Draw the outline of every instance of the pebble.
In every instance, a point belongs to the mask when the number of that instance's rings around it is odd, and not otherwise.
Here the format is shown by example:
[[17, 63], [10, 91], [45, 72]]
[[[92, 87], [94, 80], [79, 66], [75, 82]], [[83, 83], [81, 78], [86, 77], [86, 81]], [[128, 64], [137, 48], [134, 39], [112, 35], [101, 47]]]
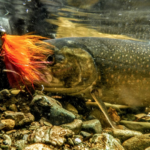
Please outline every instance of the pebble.
[[11, 131], [7, 131], [6, 134], [8, 134], [8, 135], [13, 133], [17, 131], [18, 130], [9, 130]]
[[100, 122], [102, 126], [106, 127], [110, 127], [110, 126], [106, 118], [103, 114], [100, 109], [96, 108], [93, 108], [89, 115], [87, 119], [88, 120], [98, 119]]
[[7, 130], [12, 130], [15, 126], [15, 121], [11, 119], [3, 119], [2, 121], [1, 119], [1, 122], [4, 126], [4, 128], [2, 129]]
[[0, 146], [2, 149], [3, 150], [9, 150], [10, 148], [10, 146], [8, 145], [1, 144]]
[[68, 138], [67, 143], [70, 145], [74, 145], [73, 139], [72, 138]]
[[0, 91], [0, 100], [2, 100], [11, 96], [11, 95], [8, 89], [2, 89], [4, 90]]
[[11, 104], [9, 107], [10, 110], [15, 112], [19, 111], [17, 109], [17, 107], [15, 104]]
[[24, 148], [23, 150], [53, 150], [53, 149], [46, 145], [41, 143], [34, 143], [36, 144], [32, 144]]
[[36, 95], [33, 99], [31, 103], [32, 109], [31, 109], [35, 117], [37, 117], [37, 119], [40, 119], [41, 117], [45, 117], [48, 121], [54, 125], [59, 125], [72, 122], [75, 118], [75, 116], [72, 112], [68, 112], [70, 111], [64, 109], [59, 103], [59, 102], [52, 98], [47, 96], [40, 95]]
[[96, 150], [94, 149], [99, 150], [124, 150], [124, 149], [120, 142], [118, 142], [118, 140], [113, 137], [113, 136], [106, 133], [101, 133], [103, 134], [97, 134], [93, 135], [92, 139], [91, 140], [92, 144], [93, 142], [92, 150]]
[[80, 135], [82, 135], [84, 140], [87, 140], [92, 137], [92, 134], [84, 131], [82, 131], [81, 130]]
[[11, 146], [12, 142], [12, 141], [10, 137], [11, 136], [9, 136], [5, 134], [3, 136], [4, 141], [2, 142], [6, 145], [7, 145]]
[[62, 128], [63, 127], [55, 126], [54, 126], [51, 128], [47, 126], [44, 126], [40, 128], [33, 131], [33, 133], [28, 136], [28, 142], [33, 143], [39, 143], [39, 142], [43, 143], [47, 143], [57, 146], [62, 146], [66, 140], [66, 137], [70, 137], [73, 136], [74, 133], [71, 130]]
[[[90, 149], [89, 148], [86, 144], [82, 143], [79, 144], [74, 146], [73, 149], [74, 150], [92, 150]], [[92, 149], [95, 150], [97, 149]]]
[[94, 120], [84, 121], [82, 125], [82, 130], [85, 131], [89, 132], [92, 133], [90, 132], [95, 133], [101, 133], [102, 131], [102, 127], [100, 121], [97, 119], [92, 119]]
[[17, 95], [21, 92], [19, 91], [21, 90], [13, 89], [9, 92], [14, 95]]
[[80, 135], [76, 135], [73, 137], [73, 141], [75, 145], [77, 145], [83, 142], [83, 137]]
[[122, 144], [126, 150], [144, 150], [146, 148], [150, 147], [150, 134], [144, 134], [142, 135], [133, 137], [129, 139], [122, 143], [124, 144]]
[[147, 115], [144, 113], [140, 113], [142, 114], [136, 114], [135, 116], [137, 120], [138, 118], [138, 120]]
[[103, 130], [110, 134], [114, 137], [120, 139], [122, 141], [124, 141], [130, 138], [135, 136], [139, 136], [143, 134], [142, 133], [137, 131], [131, 130], [124, 129], [126, 130], [119, 129], [116, 129], [110, 128], [105, 130]]
[[76, 119], [72, 122], [67, 124], [60, 125], [62, 126], [60, 127], [66, 128], [71, 130], [76, 134], [78, 134], [81, 130], [82, 124], [82, 120]]
[[69, 103], [65, 103], [65, 104], [64, 108], [69, 111], [74, 113], [78, 114], [78, 110], [72, 105]]
[[139, 122], [131, 121], [121, 120], [120, 123], [121, 124], [125, 126], [129, 129], [143, 132], [146, 130], [150, 130], [150, 123], [148, 122]]
[[15, 120], [15, 125], [18, 126], [25, 125], [23, 124], [29, 123], [34, 121], [34, 116], [30, 113], [26, 113], [26, 116], [24, 113], [20, 112], [6, 111], [4, 113], [4, 117], [7, 119], [11, 119]]
[[15, 143], [16, 148], [17, 146], [17, 150], [23, 150], [27, 145], [27, 141], [23, 140], [17, 140]]
[[66, 142], [66, 138], [64, 137], [72, 137], [74, 133], [70, 130], [69, 129], [65, 129], [61, 127], [57, 126], [55, 126], [51, 129], [50, 134], [50, 143], [56, 146], [59, 145], [57, 146], [61, 146]]
[[50, 123], [46, 121], [44, 121], [43, 124], [47, 126], [51, 127], [54, 126]]
[[5, 126], [3, 123], [0, 123], [0, 130], [2, 130]]
[[34, 130], [40, 128], [40, 126], [39, 122], [32, 122], [30, 126], [29, 125], [29, 130]]

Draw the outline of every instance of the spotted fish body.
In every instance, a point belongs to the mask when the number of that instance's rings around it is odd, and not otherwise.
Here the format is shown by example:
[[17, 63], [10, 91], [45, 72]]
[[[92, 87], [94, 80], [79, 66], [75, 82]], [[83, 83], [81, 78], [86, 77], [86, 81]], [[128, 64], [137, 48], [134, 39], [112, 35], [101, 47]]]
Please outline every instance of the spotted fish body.
[[[72, 51], [74, 50], [73, 54], [67, 57], [72, 57], [70, 60], [68, 58], [68, 63], [71, 66], [75, 65], [75, 62], [73, 58], [73, 55], [76, 55], [75, 57], [76, 60], [80, 61], [82, 60], [81, 53], [77, 50], [80, 49], [85, 52], [87, 56], [88, 54], [92, 60], [90, 61], [80, 63], [81, 69], [78, 70], [74, 70], [73, 74], [68, 70], [70, 73], [71, 79], [67, 78], [61, 78], [61, 82], [64, 79], [62, 87], [54, 86], [52, 82], [53, 88], [47, 88], [45, 85], [45, 89], [50, 91], [60, 93], [71, 95], [82, 95], [86, 97], [87, 92], [85, 92], [87, 87], [92, 85], [92, 88], [99, 90], [99, 95], [102, 100], [106, 102], [121, 104], [125, 104], [133, 106], [148, 106], [150, 101], [150, 46], [149, 42], [145, 42], [129, 40], [125, 40], [102, 38], [91, 38], [86, 37], [82, 38], [66, 38], [50, 40], [46, 41], [52, 44], [57, 48], [58, 52], [54, 53], [56, 57], [60, 53], [65, 57], [64, 53], [60, 52], [65, 49]], [[75, 85], [71, 84], [67, 86], [66, 82], [74, 82], [73, 76], [78, 76], [78, 71], [84, 71], [82, 75], [80, 72], [80, 81]], [[51, 69], [52, 75], [53, 73], [56, 78], [60, 78], [58, 74], [62, 74], [63, 70], [62, 71], [59, 67], [59, 71], [55, 74]], [[86, 67], [92, 63], [91, 69]], [[86, 72], [88, 72], [89, 77], [85, 76]], [[86, 82], [89, 80], [86, 77], [90, 79], [90, 81], [87, 85]], [[77, 59], [80, 55], [81, 59]], [[64, 90], [60, 90], [63, 86]], [[87, 69], [83, 70], [84, 66]], [[79, 56], [75, 54], [79, 53]], [[85, 87], [80, 89], [79, 87]], [[75, 91], [72, 89], [78, 89]], [[97, 70], [92, 70], [94, 68]], [[69, 79], [70, 81], [66, 80]]]

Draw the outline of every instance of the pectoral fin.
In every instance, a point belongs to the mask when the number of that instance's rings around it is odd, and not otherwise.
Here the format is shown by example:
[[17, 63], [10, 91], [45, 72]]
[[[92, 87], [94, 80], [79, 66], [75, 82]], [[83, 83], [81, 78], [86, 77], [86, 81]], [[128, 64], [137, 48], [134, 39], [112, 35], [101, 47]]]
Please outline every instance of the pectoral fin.
[[91, 93], [92, 98], [93, 98], [103, 113], [108, 121], [112, 128], [117, 128], [113, 123], [110, 118], [107, 112], [107, 110], [104, 103], [103, 102], [100, 98], [97, 90], [93, 90]]

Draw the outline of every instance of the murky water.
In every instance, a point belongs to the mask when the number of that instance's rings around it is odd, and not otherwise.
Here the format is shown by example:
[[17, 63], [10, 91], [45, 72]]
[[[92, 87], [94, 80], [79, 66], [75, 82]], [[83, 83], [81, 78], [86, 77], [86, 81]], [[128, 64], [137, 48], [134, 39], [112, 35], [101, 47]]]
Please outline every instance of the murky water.
[[[149, 95], [150, 83], [150, 66], [149, 62], [150, 54], [150, 35], [150, 0], [0, 0], [0, 27], [4, 27], [8, 34], [17, 35], [23, 35], [28, 33], [32, 33], [50, 38], [53, 40], [45, 41], [56, 47], [54, 54], [46, 56], [46, 60], [41, 60], [49, 62], [46, 69], [41, 71], [47, 79], [48, 83], [38, 82], [39, 86], [35, 84], [37, 89], [42, 89], [41, 93], [54, 96], [54, 98], [58, 98], [61, 104], [57, 104], [59, 109], [62, 103], [64, 107], [67, 100], [69, 103], [69, 110], [71, 104], [77, 108], [77, 114], [70, 122], [67, 118], [63, 119], [61, 123], [58, 123], [59, 114], [56, 118], [57, 111], [55, 112], [53, 117], [49, 111], [51, 106], [47, 107], [49, 105], [48, 101], [44, 101], [40, 104], [43, 108], [40, 107], [38, 117], [45, 113], [48, 119], [52, 119], [54, 116], [54, 122], [50, 122], [55, 125], [60, 125], [64, 123], [66, 119], [69, 123], [74, 120], [74, 118], [84, 121], [91, 120], [91, 116], [99, 119], [100, 110], [95, 108], [98, 104], [111, 126], [114, 127], [101, 100], [115, 104], [122, 104], [118, 105], [106, 104], [107, 108], [111, 106], [118, 111], [111, 110], [109, 113], [113, 119], [118, 119], [117, 123], [121, 120], [130, 129], [134, 129], [134, 125], [138, 131], [147, 132], [144, 130], [149, 130], [149, 122], [145, 126], [141, 123], [136, 125], [135, 121], [140, 120], [136, 115], [134, 119], [129, 118], [136, 112], [137, 113], [144, 111], [145, 115], [149, 112], [150, 93]], [[10, 88], [5, 72], [2, 70], [6, 67], [1, 59], [0, 66], [0, 90], [6, 88]], [[130, 107], [134, 106], [136, 111], [132, 110]], [[133, 114], [128, 113], [128, 109]], [[46, 112], [44, 108], [48, 108]], [[0, 40], [0, 46], [2, 43]], [[29, 79], [24, 77], [23, 79]], [[77, 100], [71, 100], [77, 98]], [[129, 120], [131, 120], [131, 126]], [[34, 115], [36, 116], [37, 111]]]
[[10, 26], [7, 27], [9, 32], [15, 34], [22, 34], [35, 31], [35, 33], [40, 34], [45, 36], [49, 36], [58, 38], [63, 37], [70, 37], [93, 36], [97, 37], [104, 36], [109, 37], [113, 36], [117, 37], [122, 38], [123, 35], [128, 36], [131, 38], [145, 39], [149, 39], [150, 27], [149, 28], [150, 20], [150, 8], [150, 2], [147, 0], [142, 1], [140, 0], [122, 0], [124, 1], [116, 0], [93, 0], [95, 1], [85, 0], [83, 1], [79, 0], [75, 2], [72, 0], [56, 0], [58, 1], [50, 0], [10, 0], [0, 0], [0, 14], [2, 22], [9, 22]]

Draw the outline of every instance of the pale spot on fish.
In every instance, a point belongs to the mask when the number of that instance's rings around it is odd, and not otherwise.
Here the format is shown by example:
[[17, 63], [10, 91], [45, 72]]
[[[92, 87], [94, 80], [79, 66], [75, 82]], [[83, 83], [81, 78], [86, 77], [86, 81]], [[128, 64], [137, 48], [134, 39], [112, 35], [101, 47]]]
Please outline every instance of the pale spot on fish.
[[89, 69], [91, 66], [91, 64], [89, 64], [88, 67]]
[[114, 75], [111, 75], [111, 78], [114, 78]]

